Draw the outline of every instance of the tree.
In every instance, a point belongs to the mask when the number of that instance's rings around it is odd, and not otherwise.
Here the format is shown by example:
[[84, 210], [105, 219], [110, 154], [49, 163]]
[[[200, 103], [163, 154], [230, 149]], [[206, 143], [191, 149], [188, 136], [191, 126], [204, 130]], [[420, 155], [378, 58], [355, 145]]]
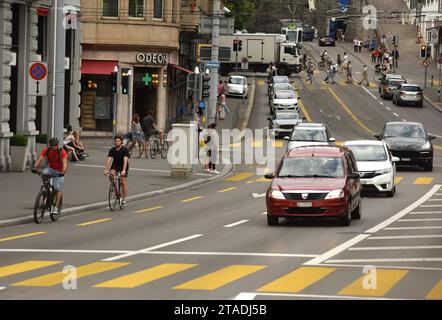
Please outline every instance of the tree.
[[254, 7], [250, 0], [225, 0], [224, 2], [226, 7], [230, 9], [235, 20], [235, 30], [242, 30], [246, 27], [249, 20], [255, 13]]

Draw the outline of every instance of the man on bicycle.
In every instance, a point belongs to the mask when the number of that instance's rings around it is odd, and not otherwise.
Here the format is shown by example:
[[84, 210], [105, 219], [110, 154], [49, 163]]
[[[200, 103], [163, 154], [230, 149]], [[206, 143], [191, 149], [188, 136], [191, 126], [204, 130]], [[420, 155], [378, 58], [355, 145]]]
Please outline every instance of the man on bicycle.
[[[44, 149], [38, 160], [35, 162], [34, 167], [37, 170], [41, 163], [46, 158], [48, 167], [44, 169], [43, 174], [46, 175], [53, 175], [64, 174], [67, 170], [67, 154], [64, 149], [59, 147], [59, 141], [57, 137], [53, 137], [49, 139], [49, 147]], [[62, 196], [62, 191], [64, 184], [64, 177], [55, 176], [53, 179], [53, 184], [55, 192], [56, 192], [55, 197], [56, 204], [52, 212], [54, 214], [58, 214], [61, 200]]]
[[122, 145], [123, 141], [123, 136], [119, 135], [114, 137], [114, 143], [115, 147], [111, 148], [109, 152], [104, 172], [104, 176], [109, 174], [114, 175], [118, 172], [121, 174], [122, 196], [122, 205], [124, 206], [126, 205], [127, 189], [127, 179], [129, 167], [128, 159], [129, 157], [129, 150]]
[[149, 144], [150, 136], [155, 134], [159, 134], [160, 139], [160, 143], [162, 146], [164, 138], [163, 136], [164, 134], [161, 129], [157, 129], [155, 125], [155, 121], [153, 117], [151, 112], [149, 112], [147, 116], [143, 119], [143, 129], [145, 137], [145, 144], [146, 158], [147, 156], [147, 151], [149, 148]]

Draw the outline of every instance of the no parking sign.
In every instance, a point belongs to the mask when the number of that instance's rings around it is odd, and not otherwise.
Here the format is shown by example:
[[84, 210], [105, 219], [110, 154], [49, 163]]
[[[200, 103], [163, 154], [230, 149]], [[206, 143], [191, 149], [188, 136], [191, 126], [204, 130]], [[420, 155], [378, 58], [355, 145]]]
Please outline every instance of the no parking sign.
[[28, 70], [29, 71], [28, 84], [28, 94], [34, 96], [47, 96], [47, 63], [41, 62], [30, 62]]

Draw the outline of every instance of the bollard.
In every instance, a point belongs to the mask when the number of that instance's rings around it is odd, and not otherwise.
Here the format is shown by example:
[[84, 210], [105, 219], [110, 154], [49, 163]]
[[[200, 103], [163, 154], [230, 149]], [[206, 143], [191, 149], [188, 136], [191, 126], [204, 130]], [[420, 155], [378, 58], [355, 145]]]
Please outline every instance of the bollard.
[[432, 74], [431, 79], [431, 87], [433, 87], [434, 78]]

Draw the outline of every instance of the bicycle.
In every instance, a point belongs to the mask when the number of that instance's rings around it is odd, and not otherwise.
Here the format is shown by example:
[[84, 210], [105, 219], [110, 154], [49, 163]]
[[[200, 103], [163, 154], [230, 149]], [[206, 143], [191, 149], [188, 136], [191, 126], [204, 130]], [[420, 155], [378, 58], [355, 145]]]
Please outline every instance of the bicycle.
[[34, 219], [35, 223], [39, 224], [43, 221], [45, 213], [49, 211], [51, 220], [55, 222], [59, 219], [61, 213], [62, 203], [62, 197], [61, 199], [58, 213], [52, 213], [53, 209], [55, 206], [56, 197], [55, 196], [56, 192], [52, 183], [52, 178], [57, 177], [61, 177], [65, 175], [63, 174], [48, 175], [36, 169], [31, 169], [31, 172], [40, 176], [42, 181], [42, 185], [38, 194], [35, 201], [34, 208]]
[[118, 171], [116, 174], [109, 174], [108, 173], [110, 182], [108, 194], [108, 202], [110, 211], [115, 211], [117, 203], [117, 201], [120, 208], [122, 211], [124, 207], [122, 203], [121, 192], [122, 184], [121, 179], [121, 175]]
[[150, 142], [150, 155], [152, 159], [155, 159], [158, 154], [160, 154], [163, 159], [166, 159], [169, 148], [169, 143], [165, 139], [161, 145], [159, 135], [158, 133], [154, 135], [153, 136], [153, 140], [151, 137]]
[[135, 140], [135, 144], [131, 149], [130, 147], [132, 143], [132, 139], [128, 139], [126, 143], [123, 145], [129, 150], [129, 154], [131, 158], [132, 156], [137, 159], [141, 157], [143, 154], [145, 150], [144, 149], [144, 143], [143, 139], [139, 136], [136, 135]]

